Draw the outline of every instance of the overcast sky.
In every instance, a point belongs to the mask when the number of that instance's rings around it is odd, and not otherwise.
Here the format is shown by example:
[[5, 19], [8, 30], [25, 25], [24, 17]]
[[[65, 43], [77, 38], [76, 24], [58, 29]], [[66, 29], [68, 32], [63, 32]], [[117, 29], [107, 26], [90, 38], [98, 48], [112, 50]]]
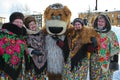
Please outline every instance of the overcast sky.
[[[95, 10], [95, 6], [96, 0], [0, 0], [0, 17], [5, 17], [7, 18], [6, 21], [8, 21], [8, 18], [10, 14], [11, 14], [11, 7], [15, 6], [13, 5], [23, 6], [27, 5], [29, 8], [31, 12], [30, 14], [32, 14], [36, 12], [41, 13], [43, 13], [46, 7], [50, 5], [50, 4], [57, 3], [62, 3], [64, 5], [68, 6], [69, 8], [72, 12], [72, 16], [71, 20], [72, 19], [76, 17], [78, 17], [78, 13], [83, 12], [87, 12], [89, 9], [89, 7], [91, 11], [94, 11]], [[98, 10], [96, 11], [104, 11], [106, 10], [111, 11], [116, 10], [120, 10], [120, 0], [97, 0], [98, 2]]]

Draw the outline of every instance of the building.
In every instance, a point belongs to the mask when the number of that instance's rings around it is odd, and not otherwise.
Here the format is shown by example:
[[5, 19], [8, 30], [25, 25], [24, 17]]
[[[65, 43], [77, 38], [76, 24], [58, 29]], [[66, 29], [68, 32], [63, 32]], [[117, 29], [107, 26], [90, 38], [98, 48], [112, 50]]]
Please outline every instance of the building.
[[119, 26], [120, 28], [120, 11], [113, 11], [109, 12], [106, 12], [110, 18], [111, 22], [112, 25]]
[[104, 13], [108, 15], [110, 19], [111, 23], [111, 25], [118, 26], [120, 27], [120, 10], [118, 11], [111, 11], [107, 12], [109, 11], [101, 12], [91, 12], [83, 13], [79, 13], [78, 17], [83, 19], [86, 18], [88, 19], [88, 22], [91, 27], [95, 19], [99, 14]]
[[2, 25], [4, 22], [5, 24], [5, 17], [0, 17], [0, 30]]
[[42, 27], [42, 14], [36, 14], [31, 16], [35, 17], [37, 24], [37, 26]]
[[31, 16], [35, 17], [36, 23], [38, 27], [42, 27], [42, 14], [34, 14], [32, 15], [24, 15], [27, 16]]

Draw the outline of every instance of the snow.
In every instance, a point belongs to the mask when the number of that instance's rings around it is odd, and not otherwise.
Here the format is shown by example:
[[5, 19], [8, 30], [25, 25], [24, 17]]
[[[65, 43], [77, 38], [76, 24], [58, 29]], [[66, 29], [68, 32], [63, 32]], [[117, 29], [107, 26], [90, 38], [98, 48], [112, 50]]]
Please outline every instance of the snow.
[[120, 42], [120, 27], [112, 26], [112, 32], [113, 30], [116, 34], [118, 38], [119, 44]]

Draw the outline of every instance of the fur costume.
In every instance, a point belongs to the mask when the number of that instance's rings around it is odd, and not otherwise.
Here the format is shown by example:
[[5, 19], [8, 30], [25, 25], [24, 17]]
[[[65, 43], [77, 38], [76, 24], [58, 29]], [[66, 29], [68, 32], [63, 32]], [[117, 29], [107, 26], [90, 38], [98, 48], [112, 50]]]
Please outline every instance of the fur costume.
[[47, 34], [46, 35], [46, 48], [48, 52], [47, 59], [47, 66], [48, 76], [49, 80], [62, 80], [63, 66], [64, 61], [66, 57], [67, 55], [68, 57], [69, 49], [67, 40], [67, 36], [65, 35], [67, 31], [68, 27], [70, 27], [71, 24], [70, 23], [71, 12], [68, 8], [67, 6], [63, 6], [62, 4], [57, 3], [52, 5], [51, 5], [47, 7], [44, 13], [44, 17], [45, 21], [44, 32], [45, 30]]
[[[70, 35], [74, 35], [74, 30], [70, 23], [71, 12], [68, 8], [67, 6], [63, 6], [62, 4], [56, 3], [58, 4], [54, 4], [47, 7], [44, 13], [45, 25], [43, 30], [46, 32], [46, 49], [48, 53], [47, 58], [47, 66], [48, 76], [49, 80], [63, 80], [62, 75], [65, 73], [63, 72], [65, 67], [64, 65], [68, 64], [66, 63], [69, 56], [73, 59], [76, 60], [77, 60], [75, 56], [77, 55], [76, 52], [77, 51], [79, 50], [77, 49], [82, 49], [82, 46], [85, 44], [92, 43], [91, 38], [92, 37], [97, 37], [97, 34], [93, 28], [85, 27], [80, 31], [81, 32], [77, 34], [76, 39], [75, 37], [72, 43], [73, 45], [76, 42], [78, 42], [78, 46], [80, 47], [76, 47], [74, 51], [72, 52], [70, 52], [71, 48], [71, 42], [69, 42], [67, 41], [71, 39]], [[80, 42], [78, 41], [76, 40], [80, 40]], [[85, 51], [88, 49], [83, 50]], [[67, 44], [69, 43], [69, 45]]]

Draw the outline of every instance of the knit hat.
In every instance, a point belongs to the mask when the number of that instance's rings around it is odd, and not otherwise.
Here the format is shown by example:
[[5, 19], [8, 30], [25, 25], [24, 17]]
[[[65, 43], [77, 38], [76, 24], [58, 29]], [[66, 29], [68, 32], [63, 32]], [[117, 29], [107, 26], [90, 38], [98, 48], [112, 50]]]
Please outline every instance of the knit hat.
[[24, 20], [24, 15], [20, 12], [15, 12], [11, 14], [9, 20], [11, 24], [15, 19], [19, 19]]
[[83, 20], [80, 18], [75, 18], [72, 23], [74, 26], [76, 22], [80, 22], [82, 25], [83, 27], [84, 23]]
[[30, 22], [33, 21], [36, 23], [36, 21], [34, 17], [33, 16], [29, 16], [24, 19], [24, 24], [27, 29], [28, 27]]

